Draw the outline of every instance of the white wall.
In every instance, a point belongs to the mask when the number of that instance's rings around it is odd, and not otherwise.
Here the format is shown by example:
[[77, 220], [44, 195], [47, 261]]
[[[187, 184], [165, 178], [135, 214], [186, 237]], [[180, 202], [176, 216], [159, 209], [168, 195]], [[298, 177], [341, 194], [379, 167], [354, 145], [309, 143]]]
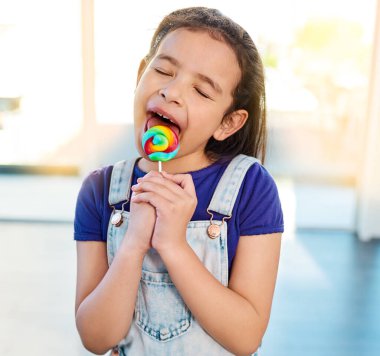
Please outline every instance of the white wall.
[[367, 137], [362, 169], [362, 174], [359, 189], [358, 230], [358, 235], [361, 240], [368, 240], [372, 238], [380, 238], [380, 99], [380, 6], [380, 0], [378, 0], [376, 25], [375, 32], [372, 72], [369, 98], [368, 117], [368, 126]]

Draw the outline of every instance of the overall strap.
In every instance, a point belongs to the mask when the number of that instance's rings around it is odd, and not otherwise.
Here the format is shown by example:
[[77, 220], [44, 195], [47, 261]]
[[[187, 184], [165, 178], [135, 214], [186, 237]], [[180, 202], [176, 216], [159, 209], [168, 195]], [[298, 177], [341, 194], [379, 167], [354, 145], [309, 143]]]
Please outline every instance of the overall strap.
[[256, 162], [260, 162], [259, 160], [253, 157], [240, 154], [232, 159], [222, 176], [216, 188], [208, 208], [210, 210], [226, 216], [231, 216], [233, 208], [243, 180], [248, 169]]
[[111, 177], [109, 193], [108, 202], [109, 200], [109, 205], [114, 205], [118, 203], [129, 199], [130, 189], [132, 179], [133, 171], [134, 166], [136, 159], [132, 159], [127, 161], [123, 160], [116, 163], [113, 168]]

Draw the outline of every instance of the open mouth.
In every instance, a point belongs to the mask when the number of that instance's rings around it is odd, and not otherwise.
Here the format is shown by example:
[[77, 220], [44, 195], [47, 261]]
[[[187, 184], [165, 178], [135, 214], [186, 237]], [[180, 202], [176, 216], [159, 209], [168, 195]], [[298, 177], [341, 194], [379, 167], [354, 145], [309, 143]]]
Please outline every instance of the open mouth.
[[179, 125], [172, 119], [159, 112], [153, 111], [149, 111], [146, 123], [145, 130], [146, 131], [152, 127], [154, 126], [161, 125], [168, 127], [173, 131], [179, 136], [181, 130], [180, 129]]

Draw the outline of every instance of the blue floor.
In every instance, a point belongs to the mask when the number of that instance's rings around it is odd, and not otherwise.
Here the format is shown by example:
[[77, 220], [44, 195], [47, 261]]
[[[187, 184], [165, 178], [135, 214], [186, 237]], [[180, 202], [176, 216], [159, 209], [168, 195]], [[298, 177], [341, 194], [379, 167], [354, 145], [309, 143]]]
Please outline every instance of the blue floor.
[[[352, 356], [371, 356], [380, 355], [380, 240], [364, 243], [359, 241], [352, 234], [341, 232], [317, 231], [300, 231], [291, 238], [284, 237], [279, 272], [270, 323], [262, 345], [261, 356]], [[75, 243], [72, 239], [72, 226], [68, 224], [9, 223], [0, 223], [0, 283], [0, 355], [60, 355], [83, 356], [90, 355], [81, 344], [75, 328], [74, 317], [75, 273]]]
[[[263, 342], [260, 356], [380, 356], [380, 239], [364, 243], [348, 232], [354, 230], [356, 213], [356, 192], [354, 187], [295, 183], [290, 180], [277, 180], [284, 211], [286, 227], [282, 248], [278, 279], [273, 304], [271, 319]], [[76, 197], [82, 181], [81, 177], [48, 177], [0, 175], [0, 355], [28, 355], [85, 356], [92, 355], [83, 348], [75, 328], [74, 309], [76, 262], [75, 243], [72, 239], [72, 221]], [[20, 202], [27, 202], [26, 209], [20, 209]], [[316, 230], [305, 229], [312, 227]]]
[[284, 241], [277, 285], [270, 324], [263, 342], [262, 355], [267, 356], [287, 355], [298, 356], [308, 355], [313, 356], [330, 355], [334, 356], [367, 355], [380, 355], [380, 240], [363, 243], [351, 234], [342, 232], [300, 231], [294, 240]]

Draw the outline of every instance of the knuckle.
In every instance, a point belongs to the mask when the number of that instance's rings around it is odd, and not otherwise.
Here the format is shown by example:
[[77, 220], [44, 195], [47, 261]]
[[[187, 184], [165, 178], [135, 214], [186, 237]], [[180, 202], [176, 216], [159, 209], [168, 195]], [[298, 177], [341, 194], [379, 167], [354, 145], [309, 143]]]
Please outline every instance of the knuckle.
[[155, 176], [154, 171], [151, 171], [147, 173], [147, 175], [146, 173], [142, 179], [145, 180], [151, 178]]
[[155, 171], [150, 171], [151, 176], [154, 177], [161, 177], [161, 174], [159, 172]]

